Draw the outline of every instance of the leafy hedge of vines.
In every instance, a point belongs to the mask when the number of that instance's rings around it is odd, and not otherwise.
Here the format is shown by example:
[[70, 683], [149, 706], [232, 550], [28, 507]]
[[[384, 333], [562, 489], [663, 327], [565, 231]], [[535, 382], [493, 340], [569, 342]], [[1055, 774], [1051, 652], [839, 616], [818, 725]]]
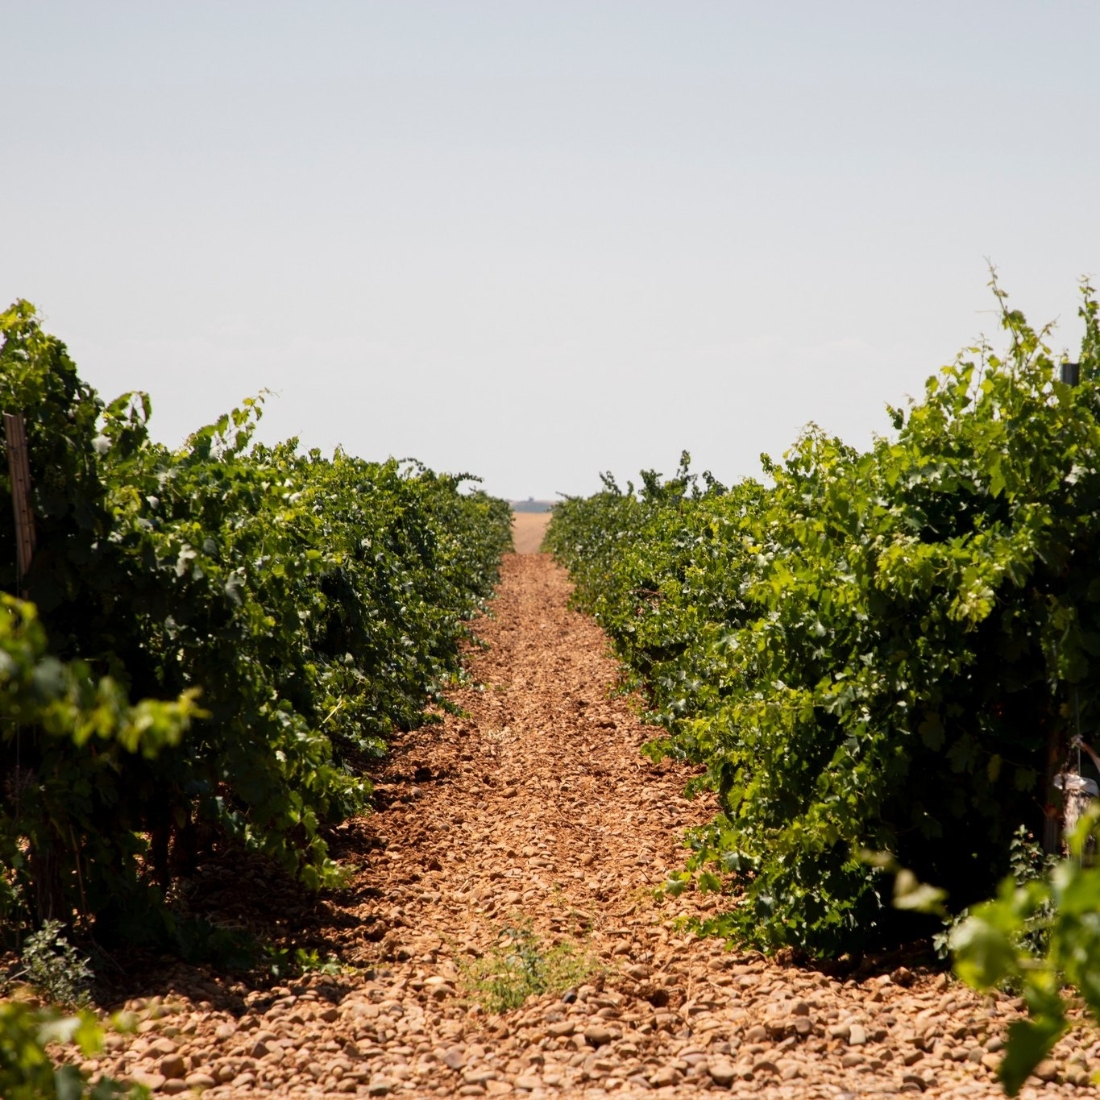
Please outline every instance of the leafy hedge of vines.
[[[39, 545], [25, 586], [55, 662], [71, 662], [89, 684], [102, 678], [133, 698], [188, 700], [191, 729], [178, 743], [143, 753], [118, 740], [55, 738], [39, 718], [0, 724], [0, 926], [86, 913], [101, 940], [156, 936], [165, 891], [216, 845], [232, 840], [277, 860], [311, 886], [330, 881], [336, 871], [326, 851], [325, 829], [364, 807], [370, 790], [361, 768], [394, 730], [419, 723], [457, 666], [466, 621], [492, 591], [500, 553], [511, 542], [507, 503], [460, 490], [462, 480], [416, 466], [299, 452], [295, 440], [272, 448], [251, 440], [261, 407], [254, 401], [196, 432], [177, 450], [154, 443], [148, 436], [149, 399], [133, 393], [106, 405], [79, 376], [63, 344], [43, 331], [32, 306], [22, 301], [0, 315], [0, 408], [26, 415]], [[6, 463], [0, 463], [0, 590], [16, 593], [15, 540]], [[11, 690], [6, 666], [0, 669], [0, 690]]]
[[1100, 718], [1100, 331], [1094, 292], [1084, 286], [1080, 385], [1067, 386], [1045, 341], [995, 286], [1008, 347], [999, 352], [982, 343], [929, 380], [921, 401], [889, 411], [893, 430], [862, 453], [810, 427], [778, 463], [764, 460], [769, 485], [748, 480], [728, 488], [682, 469], [668, 482], [646, 471], [640, 492], [622, 491], [609, 476], [601, 494], [562, 502], [553, 515], [547, 544], [574, 574], [579, 604], [592, 610], [650, 696], [654, 717], [667, 729], [659, 750], [698, 762], [723, 809], [711, 826], [695, 833], [688, 869], [702, 889], [725, 890], [732, 896], [707, 929], [770, 949], [789, 946], [822, 956], [857, 951], [919, 931], [918, 917], [891, 909], [888, 883], [860, 851], [890, 851], [922, 880], [946, 887], [956, 907], [989, 895], [1006, 870], [1011, 834], [1023, 822], [1040, 835], [1059, 806], [1049, 779], [1061, 765], [1078, 717], [1087, 732]]

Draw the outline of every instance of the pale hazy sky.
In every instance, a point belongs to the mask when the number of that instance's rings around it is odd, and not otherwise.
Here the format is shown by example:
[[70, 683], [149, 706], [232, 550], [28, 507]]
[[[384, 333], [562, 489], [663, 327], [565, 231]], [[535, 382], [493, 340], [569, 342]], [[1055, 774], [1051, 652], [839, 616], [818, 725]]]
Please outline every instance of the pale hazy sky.
[[135, 387], [152, 393], [155, 435], [172, 443], [262, 387], [273, 389], [263, 435], [378, 458], [413, 455], [437, 468], [481, 473], [490, 492], [515, 498], [593, 491], [604, 468], [626, 479], [644, 466], [671, 472], [682, 447], [726, 481], [758, 471], [758, 452], [782, 453], [809, 419], [861, 446], [888, 425], [882, 407], [921, 390], [924, 378], [982, 332], [996, 334], [985, 259], [994, 261], [1013, 300], [1034, 322], [1061, 318], [1054, 346], [1077, 349], [1077, 277], [1100, 272], [1100, 4], [1093, 0], [709, 2], [698, 0], [449, 0], [445, 2], [0, 0], [0, 94], [4, 131], [0, 170], [0, 300], [32, 299], [106, 398]]

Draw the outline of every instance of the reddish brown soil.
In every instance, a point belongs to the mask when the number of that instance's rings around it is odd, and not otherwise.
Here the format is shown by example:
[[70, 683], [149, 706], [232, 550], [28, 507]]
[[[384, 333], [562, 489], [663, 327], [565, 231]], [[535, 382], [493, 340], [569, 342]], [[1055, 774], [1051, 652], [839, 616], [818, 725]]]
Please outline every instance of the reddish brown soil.
[[[707, 903], [691, 892], [677, 900], [657, 898], [653, 889], [682, 863], [681, 832], [713, 814], [712, 799], [684, 800], [685, 772], [669, 764], [653, 765], [638, 750], [648, 736], [627, 699], [613, 695], [617, 669], [594, 622], [567, 608], [568, 579], [545, 554], [507, 555], [498, 599], [477, 630], [486, 647], [470, 656], [470, 683], [450, 695], [465, 713], [399, 738], [378, 782], [379, 811], [342, 829], [336, 850], [353, 870], [350, 886], [315, 910], [307, 944], [320, 944], [356, 969], [241, 995], [220, 979], [182, 970], [159, 975], [168, 996], [131, 1002], [142, 1020], [138, 1037], [114, 1037], [109, 1055], [87, 1067], [146, 1082], [159, 1094], [205, 1088], [209, 1100], [273, 1095], [546, 1096], [689, 1096], [730, 1090], [741, 1096], [839, 1098], [910, 1091], [939, 1096], [998, 1096], [993, 1070], [1006, 1021], [1018, 1010], [1009, 998], [980, 999], [941, 974], [904, 971], [848, 981], [781, 965], [681, 933], [675, 919]], [[543, 954], [562, 942], [591, 957], [594, 971], [565, 997], [549, 992], [500, 1017], [489, 1014], [463, 982], [463, 974], [511, 928], [537, 934]], [[1100, 1048], [1086, 1031], [1066, 1039], [1028, 1098], [1086, 1094], [1068, 1081], [1084, 1082]], [[280, 894], [272, 893], [269, 918], [297, 928]]]

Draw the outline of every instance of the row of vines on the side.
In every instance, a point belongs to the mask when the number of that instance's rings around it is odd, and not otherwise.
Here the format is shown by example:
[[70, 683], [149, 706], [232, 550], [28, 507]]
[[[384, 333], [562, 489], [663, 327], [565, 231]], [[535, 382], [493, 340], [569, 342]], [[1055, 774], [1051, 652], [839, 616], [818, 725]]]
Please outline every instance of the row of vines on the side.
[[1092, 289], [1085, 287], [1079, 385], [1066, 384], [1044, 338], [1000, 297], [1007, 348], [975, 347], [929, 381], [922, 400], [890, 412], [893, 430], [863, 453], [815, 429], [805, 432], [779, 463], [766, 462], [763, 481], [725, 486], [682, 470], [667, 482], [648, 471], [638, 492], [606, 478], [603, 492], [557, 506], [547, 544], [574, 575], [579, 603], [593, 611], [649, 697], [654, 717], [664, 728], [657, 749], [702, 764], [723, 810], [710, 827], [697, 831], [685, 880], [731, 895], [707, 928], [768, 949], [791, 947], [819, 956], [856, 952], [926, 933], [928, 919], [891, 906], [892, 880], [866, 852], [889, 853], [923, 881], [945, 888], [956, 910], [991, 894], [1008, 869], [1011, 840], [1021, 824], [1041, 839], [1061, 808], [1052, 780], [1065, 762], [1078, 721], [1085, 732], [1100, 724], [1100, 337]]
[[[133, 394], [106, 405], [80, 378], [63, 344], [43, 331], [31, 306], [20, 302], [0, 316], [0, 409], [24, 414], [30, 454], [37, 546], [28, 576], [16, 578], [15, 534], [6, 464], [0, 464], [0, 589], [30, 600], [0, 608], [4, 638], [29, 635], [47, 649], [29, 684], [34, 706], [20, 702], [22, 687], [6, 641], [0, 662], [0, 927], [13, 933], [49, 919], [82, 920], [101, 945], [169, 938], [173, 924], [162, 903], [174, 879], [188, 876], [217, 845], [238, 844], [277, 861], [310, 886], [333, 879], [325, 830], [364, 807], [370, 790], [363, 768], [394, 730], [420, 724], [447, 679], [456, 673], [465, 624], [495, 583], [500, 552], [510, 543], [508, 506], [416, 465], [299, 453], [295, 441], [271, 448], [251, 439], [260, 410], [255, 401], [196, 432], [177, 450], [158, 445], [148, 435], [149, 399]], [[55, 722], [48, 701], [70, 698], [70, 710]], [[172, 702], [128, 712], [124, 698]]]
[[[108, 677], [95, 677], [88, 665], [80, 661], [62, 662], [48, 653], [47, 640], [32, 604], [0, 594], [0, 721], [52, 741], [63, 751], [154, 755], [179, 745], [200, 713], [190, 692], [173, 701], [146, 700], [133, 705], [120, 685]], [[40, 1006], [18, 999], [0, 1002], [0, 1095], [7, 1100], [107, 1100], [127, 1093], [139, 1100], [145, 1090], [129, 1090], [105, 1077], [91, 1087], [75, 1064], [55, 1064], [47, 1048], [55, 1043], [75, 1043], [87, 1055], [103, 1048], [103, 1026], [87, 1008], [65, 1016], [53, 1005]], [[18, 881], [19, 862], [4, 870], [10, 886]]]

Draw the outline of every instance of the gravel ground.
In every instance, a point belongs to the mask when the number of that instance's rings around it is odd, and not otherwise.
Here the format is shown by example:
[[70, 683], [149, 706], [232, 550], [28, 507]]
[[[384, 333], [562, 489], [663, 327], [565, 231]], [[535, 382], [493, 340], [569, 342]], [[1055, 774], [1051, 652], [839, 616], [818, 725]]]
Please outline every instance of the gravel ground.
[[[323, 943], [356, 969], [252, 991], [196, 969], [168, 966], [150, 979], [160, 992], [127, 1001], [141, 1021], [136, 1035], [112, 1036], [109, 1052], [86, 1068], [145, 1083], [158, 1095], [204, 1090], [208, 1100], [285, 1096], [694, 1096], [710, 1091], [757, 1097], [847, 1097], [914, 1091], [944, 1097], [999, 1096], [994, 1074], [1006, 1025], [1020, 1010], [1011, 997], [980, 998], [944, 975], [905, 969], [847, 981], [738, 952], [680, 933], [675, 918], [710, 903], [689, 892], [676, 900], [655, 898], [653, 888], [682, 863], [681, 830], [712, 816], [713, 802], [681, 796], [688, 774], [668, 763], [653, 765], [637, 751], [647, 736], [626, 699], [611, 696], [617, 672], [601, 632], [590, 619], [567, 609], [568, 578], [546, 555], [508, 555], [494, 613], [477, 625], [486, 648], [471, 655], [471, 683], [451, 696], [466, 712], [399, 738], [378, 782], [378, 811], [341, 829], [336, 851], [353, 871], [349, 886], [311, 911], [311, 943]], [[569, 992], [537, 995], [503, 1015], [493, 1015], [470, 993], [469, 976], [510, 930], [522, 929], [544, 958], [566, 944], [589, 968]], [[1087, 1027], [1070, 1035], [1023, 1093], [1028, 1098], [1089, 1095], [1100, 1046]], [[263, 892], [265, 881], [223, 868], [223, 896]], [[268, 902], [273, 922], [296, 904], [272, 882]]]

